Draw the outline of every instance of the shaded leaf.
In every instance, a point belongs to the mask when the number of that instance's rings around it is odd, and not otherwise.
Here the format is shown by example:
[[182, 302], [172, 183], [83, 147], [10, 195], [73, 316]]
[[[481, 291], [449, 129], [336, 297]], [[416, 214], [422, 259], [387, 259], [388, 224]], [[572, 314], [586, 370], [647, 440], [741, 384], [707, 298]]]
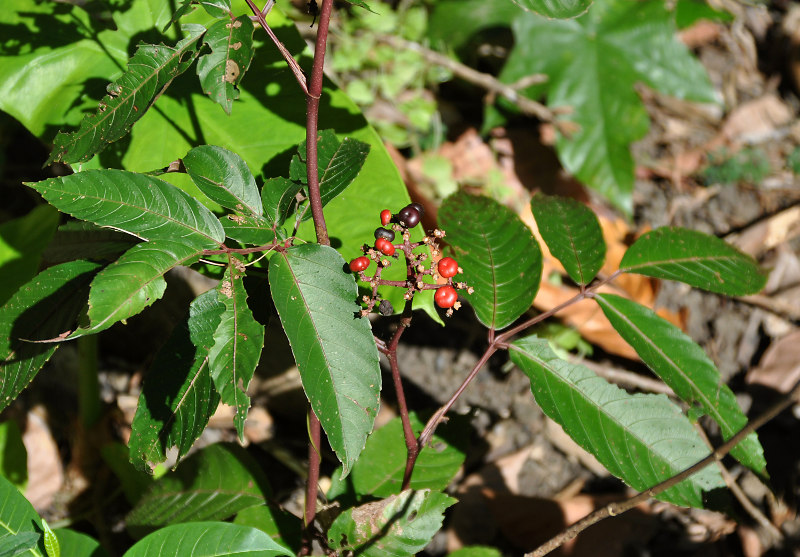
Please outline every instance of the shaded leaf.
[[23, 494], [28, 481], [27, 462], [27, 451], [22, 439], [22, 435], [16, 421], [10, 419], [0, 423], [0, 474], [18, 488]]
[[214, 344], [209, 352], [209, 371], [222, 401], [236, 409], [234, 420], [240, 439], [244, 439], [244, 424], [250, 404], [247, 389], [252, 378], [263, 348], [265, 331], [264, 326], [256, 321], [247, 303], [247, 293], [243, 282], [244, 272], [244, 264], [232, 254], [229, 258], [228, 267], [217, 289], [218, 300], [225, 308], [218, 326], [213, 335]]
[[581, 15], [587, 11], [592, 4], [593, 0], [511, 0], [516, 4], [525, 9], [536, 13], [545, 17], [563, 19], [576, 17]]
[[197, 71], [203, 91], [223, 108], [227, 114], [231, 113], [233, 101], [239, 98], [238, 85], [249, 67], [253, 57], [253, 43], [252, 38], [254, 27], [249, 15], [245, 14], [234, 19], [221, 19], [210, 26], [203, 40], [211, 49], [210, 53], [202, 55], [198, 60]]
[[80, 311], [84, 308], [89, 291], [89, 285], [100, 265], [85, 261], [75, 261], [48, 268], [18, 290], [0, 310], [0, 411], [8, 406], [30, 382], [55, 351], [58, 345], [27, 342], [23, 340], [40, 340], [52, 338], [74, 325]]
[[18, 490], [15, 486], [0, 475], [0, 503], [0, 550], [9, 551], [9, 555], [22, 555], [28, 557], [44, 557], [46, 553], [42, 536], [43, 528], [41, 519], [32, 506]]
[[55, 233], [59, 218], [58, 212], [51, 207], [43, 205], [35, 208], [25, 216], [10, 220], [0, 225], [0, 275], [3, 279], [0, 283], [0, 306], [4, 304], [16, 290], [35, 275], [39, 267], [41, 256]]
[[232, 444], [214, 444], [206, 447], [190, 456], [174, 471], [155, 481], [153, 486], [126, 517], [127, 526], [132, 535], [139, 537], [162, 526], [184, 522], [195, 522], [207, 520], [223, 520], [248, 507], [261, 504], [271, 493], [259, 465], [242, 448]]
[[358, 293], [353, 277], [343, 271], [345, 261], [334, 248], [315, 244], [306, 244], [292, 247], [273, 256], [269, 268], [269, 281], [273, 300], [296, 360], [307, 397], [344, 469], [343, 476], [347, 475], [364, 447], [367, 435], [371, 432], [378, 407], [381, 381], [377, 350], [368, 319], [359, 317], [360, 307], [355, 303]]
[[480, 321], [487, 327], [498, 330], [508, 326], [529, 309], [539, 287], [542, 269], [542, 258], [540, 249], [531, 232], [511, 210], [488, 198], [458, 193], [446, 198], [439, 211], [440, 226], [447, 231], [447, 241], [453, 248], [455, 257], [464, 271], [463, 276], [468, 285], [474, 288], [474, 292], [468, 299]]
[[255, 180], [246, 163], [236, 154], [221, 147], [210, 145], [201, 145], [190, 150], [182, 159], [187, 172], [199, 189], [213, 201], [226, 208], [230, 209], [247, 216], [260, 216], [263, 212], [260, 195]]
[[606, 251], [606, 246], [597, 216], [588, 207], [574, 199], [549, 196], [538, 193], [531, 199], [531, 207], [539, 231], [553, 256], [561, 262], [571, 279], [578, 284], [585, 285], [593, 280], [603, 265]]
[[182, 25], [183, 34], [187, 36], [174, 46], [140, 44], [137, 51], [128, 63], [127, 71], [116, 81], [107, 87], [108, 93], [99, 104], [97, 113], [85, 116], [78, 130], [71, 133], [59, 132], [54, 141], [54, 148], [46, 164], [54, 162], [74, 163], [87, 161], [110, 144], [126, 135], [136, 121], [140, 119], [160, 94], [164, 91], [174, 78], [181, 74], [191, 65], [197, 52], [197, 42], [206, 30], [200, 25]]
[[[597, 376], [587, 368], [561, 360], [551, 351], [547, 340], [528, 337], [515, 341], [510, 347], [511, 360], [531, 379], [531, 390], [544, 413], [561, 425], [566, 433], [582, 447], [591, 453], [613, 474], [638, 491], [643, 491], [677, 474], [710, 454], [703, 441], [679, 408], [663, 395], [630, 394]], [[698, 473], [660, 494], [657, 498], [679, 505], [703, 508], [708, 492], [726, 487], [717, 467], [707, 467]]]
[[445, 509], [454, 504], [456, 500], [442, 493], [427, 490], [419, 491], [407, 490], [399, 494], [373, 503], [369, 503], [344, 511], [333, 523], [327, 533], [329, 546], [334, 549], [345, 551], [355, 551], [365, 557], [398, 557], [414, 555], [423, 549], [441, 527]]
[[234, 519], [234, 523], [257, 528], [265, 532], [276, 542], [282, 546], [289, 548], [296, 554], [300, 551], [302, 535], [304, 528], [302, 520], [298, 517], [286, 511], [267, 505], [249, 507], [239, 512]]
[[502, 553], [497, 548], [486, 546], [468, 546], [457, 550], [448, 554], [448, 557], [501, 557]]
[[757, 293], [764, 287], [767, 277], [752, 258], [717, 237], [692, 230], [672, 227], [662, 227], [644, 234], [627, 250], [620, 264], [620, 270], [658, 278], [679, 281], [708, 291], [735, 296]]
[[109, 557], [108, 553], [105, 551], [98, 541], [85, 534], [80, 533], [69, 529], [56, 529], [54, 531], [62, 551], [63, 555], [71, 557]]
[[148, 240], [162, 239], [199, 247], [218, 247], [224, 240], [224, 231], [218, 220], [211, 212], [195, 199], [169, 183], [147, 176], [124, 171], [110, 169], [106, 170], [90, 170], [67, 176], [26, 184], [38, 192], [49, 202], [61, 211], [80, 219], [89, 221], [101, 226], [113, 227]]
[[202, 6], [207, 13], [213, 17], [220, 18], [231, 13], [231, 9], [230, 0], [182, 0], [182, 4], [175, 11], [170, 20], [163, 29], [164, 33], [174, 23], [184, 16], [192, 12], [197, 4]]
[[126, 552], [123, 557], [168, 557], [189, 555], [196, 557], [269, 557], [279, 555], [286, 555], [291, 557], [293, 553], [277, 544], [266, 534], [254, 528], [235, 524], [216, 522], [198, 522], [169, 526], [151, 534], [137, 543]]
[[160, 298], [167, 287], [163, 275], [175, 266], [188, 265], [197, 261], [202, 250], [176, 242], [164, 240], [155, 240], [137, 244], [121, 256], [118, 260], [99, 272], [92, 282], [89, 296], [88, 325], [80, 328], [67, 337], [71, 339], [99, 332], [109, 328], [115, 324], [137, 314]]
[[272, 178], [265, 181], [261, 194], [265, 217], [274, 224], [278, 226], [282, 225], [288, 216], [293, 212], [296, 201], [296, 195], [303, 189], [303, 183], [290, 180], [282, 177]]
[[150, 465], [164, 462], [168, 448], [177, 447], [179, 460], [186, 455], [193, 444], [203, 431], [218, 405], [220, 398], [214, 387], [213, 381], [209, 372], [208, 355], [214, 341], [213, 337], [225, 308], [217, 299], [217, 291], [211, 290], [197, 297], [190, 306], [188, 321], [178, 326], [156, 357], [149, 374], [146, 378], [132, 426], [132, 434], [129, 442], [131, 463], [140, 471], [151, 471]]
[[[100, 448], [100, 454], [104, 462], [111, 470], [117, 479], [127, 502], [133, 507], [140, 498], [152, 485], [153, 477], [141, 470], [136, 470], [131, 461], [132, 450], [127, 446], [115, 441], [107, 443]], [[143, 427], [137, 424], [132, 429], [132, 433], [129, 443], [133, 443], [133, 439], [138, 427]], [[170, 368], [169, 373], [178, 375], [175, 368]], [[158, 429], [161, 424], [149, 424], [144, 427], [154, 425], [154, 429]], [[150, 383], [159, 379], [151, 375]], [[141, 468], [145, 469], [146, 461], [141, 464]], [[152, 462], [156, 459], [148, 459]], [[182, 457], [180, 453], [178, 458]], [[159, 353], [156, 358], [160, 357]]]
[[96, 260], [111, 259], [126, 251], [141, 240], [129, 234], [108, 228], [103, 228], [86, 221], [71, 220], [58, 228], [52, 240], [43, 253], [42, 258], [47, 264], [51, 265], [79, 259], [89, 259]]
[[[747, 424], [747, 418], [729, 387], [724, 384], [719, 372], [705, 352], [685, 333], [647, 308], [631, 300], [611, 294], [600, 294], [594, 297], [616, 331], [631, 345], [646, 364], [683, 400], [691, 405], [695, 405], [717, 422], [725, 440], [729, 439]], [[730, 453], [740, 462], [761, 476], [766, 477], [766, 462], [757, 435], [753, 433], [735, 447]]]

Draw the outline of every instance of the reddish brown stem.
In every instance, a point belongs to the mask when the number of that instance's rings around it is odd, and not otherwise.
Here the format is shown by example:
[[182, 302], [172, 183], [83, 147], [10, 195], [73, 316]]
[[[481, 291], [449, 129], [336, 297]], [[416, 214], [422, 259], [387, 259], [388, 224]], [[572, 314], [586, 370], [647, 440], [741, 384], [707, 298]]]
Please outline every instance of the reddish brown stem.
[[304, 525], [305, 529], [302, 548], [300, 552], [301, 555], [309, 555], [311, 552], [311, 546], [314, 535], [313, 526], [313, 522], [316, 515], [316, 504], [321, 458], [320, 452], [321, 432], [320, 422], [313, 410], [309, 407], [308, 414], [308, 425], [310, 442], [308, 452], [309, 462], [304, 514]]

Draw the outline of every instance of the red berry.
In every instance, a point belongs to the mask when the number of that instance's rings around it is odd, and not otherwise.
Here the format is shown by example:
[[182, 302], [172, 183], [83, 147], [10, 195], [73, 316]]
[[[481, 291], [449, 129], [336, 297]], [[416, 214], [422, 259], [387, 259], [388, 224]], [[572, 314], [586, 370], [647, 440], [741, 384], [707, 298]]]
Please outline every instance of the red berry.
[[445, 278], [449, 278], [455, 276], [458, 272], [458, 264], [453, 258], [449, 257], [445, 257], [438, 261], [438, 274]]
[[384, 254], [388, 256], [394, 255], [395, 251], [394, 245], [388, 240], [386, 238], [380, 237], [375, 241], [375, 247]]
[[366, 256], [362, 256], [354, 259], [349, 263], [349, 267], [351, 271], [356, 272], [364, 271], [368, 268], [370, 263], [370, 259]]
[[450, 308], [456, 303], [458, 296], [455, 288], [449, 285], [445, 285], [437, 289], [434, 298], [435, 303], [441, 308], [445, 309]]
[[391, 210], [385, 209], [380, 212], [381, 225], [385, 226], [390, 223], [392, 216]]

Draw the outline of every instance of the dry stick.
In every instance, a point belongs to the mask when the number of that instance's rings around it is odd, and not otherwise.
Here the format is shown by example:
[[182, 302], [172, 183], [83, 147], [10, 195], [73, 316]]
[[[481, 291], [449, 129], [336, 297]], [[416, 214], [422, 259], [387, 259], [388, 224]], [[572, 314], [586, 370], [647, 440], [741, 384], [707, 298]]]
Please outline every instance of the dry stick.
[[575, 537], [585, 529], [605, 518], [623, 513], [674, 486], [713, 463], [722, 459], [734, 447], [747, 436], [771, 420], [795, 402], [800, 392], [800, 382], [798, 382], [787, 395], [778, 401], [765, 412], [750, 422], [745, 427], [705, 458], [678, 474], [635, 496], [623, 501], [610, 504], [588, 515], [530, 553], [524, 557], [542, 557]]

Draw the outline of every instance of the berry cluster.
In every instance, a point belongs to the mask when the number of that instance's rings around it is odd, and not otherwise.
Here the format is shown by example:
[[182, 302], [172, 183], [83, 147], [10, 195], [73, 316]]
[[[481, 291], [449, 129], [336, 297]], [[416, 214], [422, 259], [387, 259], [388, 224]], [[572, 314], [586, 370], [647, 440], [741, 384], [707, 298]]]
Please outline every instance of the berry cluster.
[[[369, 283], [372, 288], [372, 296], [365, 295], [362, 300], [367, 306], [361, 311], [364, 316], [370, 313], [377, 304], [379, 313], [389, 315], [395, 311], [387, 300], [381, 300], [377, 290], [379, 286], [386, 285], [406, 288], [404, 299], [411, 300], [416, 292], [424, 290], [435, 289], [434, 300], [439, 307], [445, 309], [447, 316], [451, 316], [454, 310], [460, 309], [457, 289], [464, 289], [470, 294], [474, 291], [463, 282], [454, 282], [453, 277], [462, 271], [455, 259], [448, 257], [442, 257], [437, 241], [445, 236], [444, 231], [437, 229], [419, 242], [411, 242], [409, 231], [420, 223], [424, 214], [424, 207], [418, 203], [411, 203], [393, 215], [389, 209], [382, 210], [380, 214], [381, 226], [374, 231], [375, 242], [372, 246], [365, 244], [362, 248], [364, 255], [350, 261], [349, 268], [352, 272], [357, 273], [362, 281]], [[406, 258], [407, 276], [406, 281], [393, 281], [380, 278], [383, 270], [390, 265], [393, 259], [397, 259], [401, 253]], [[376, 270], [371, 278], [365, 274], [372, 261], [376, 262]], [[426, 276], [432, 277], [438, 284], [431, 284], [424, 281]], [[421, 247], [429, 248], [421, 253], [414, 253], [414, 250]], [[398, 234], [403, 242], [398, 244], [393, 244]], [[425, 262], [430, 256], [433, 263], [427, 268]]]

